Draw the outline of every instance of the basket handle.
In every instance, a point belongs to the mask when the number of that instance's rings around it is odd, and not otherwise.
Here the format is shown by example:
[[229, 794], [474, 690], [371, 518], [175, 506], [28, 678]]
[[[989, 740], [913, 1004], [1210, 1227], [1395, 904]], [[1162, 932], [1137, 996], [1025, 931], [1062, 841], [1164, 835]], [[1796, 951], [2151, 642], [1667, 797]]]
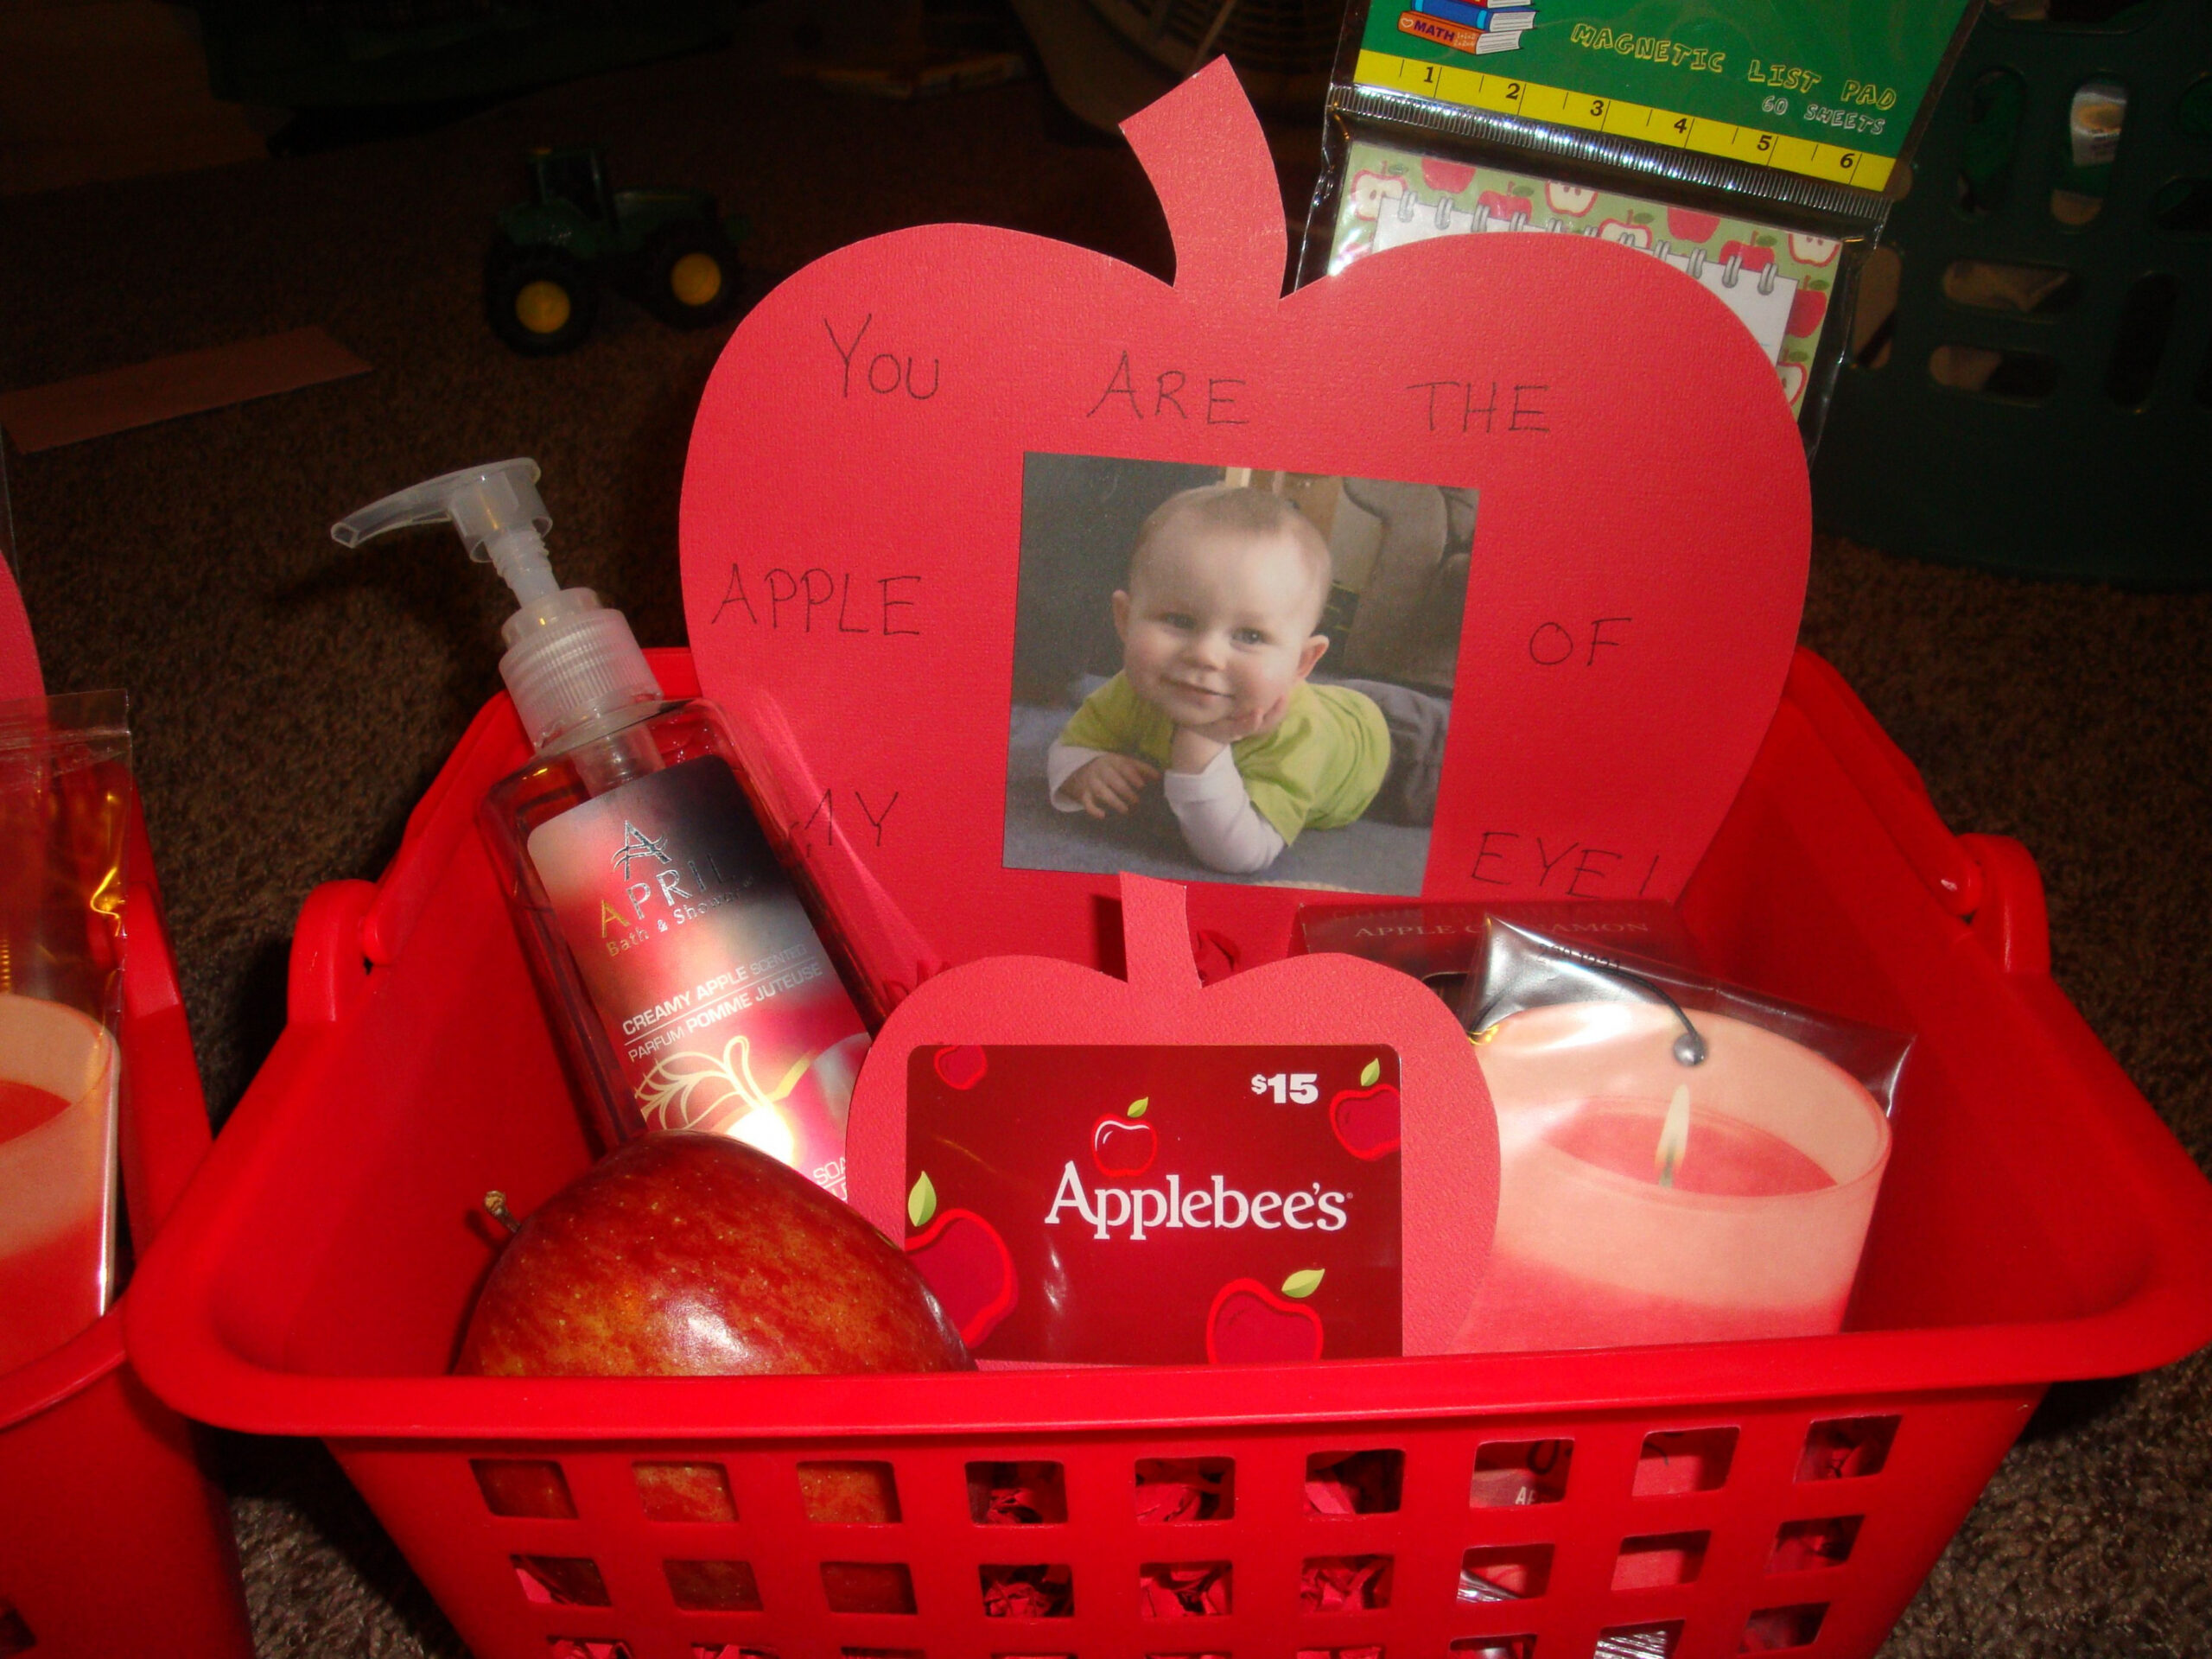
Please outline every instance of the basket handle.
[[312, 890], [303, 906], [295, 931], [288, 975], [287, 1020], [291, 1025], [326, 1025], [334, 1023], [365, 992], [370, 967], [363, 944], [363, 922], [379, 893], [376, 883], [349, 879], [324, 883]]

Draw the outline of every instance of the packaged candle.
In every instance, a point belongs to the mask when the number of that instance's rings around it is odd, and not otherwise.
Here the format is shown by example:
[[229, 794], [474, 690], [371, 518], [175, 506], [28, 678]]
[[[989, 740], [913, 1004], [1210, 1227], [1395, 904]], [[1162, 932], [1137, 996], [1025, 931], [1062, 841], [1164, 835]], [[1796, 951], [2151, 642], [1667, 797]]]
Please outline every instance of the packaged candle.
[[74, 1337], [103, 1313], [117, 1289], [118, 1052], [113, 1037], [119, 1006], [124, 840], [132, 800], [123, 694], [104, 692], [0, 703], [0, 1375], [36, 1358]]
[[1492, 917], [1463, 1008], [1497, 1109], [1501, 1157], [1499, 1216], [1490, 1267], [1457, 1344], [1465, 1351], [1513, 1351], [1827, 1334], [1840, 1330], [1891, 1143], [1888, 1109], [1910, 1039], [1649, 963], [1634, 963]]
[[576, 1071], [593, 1097], [607, 1145], [657, 1128], [724, 1132], [770, 1153], [843, 1197], [845, 1116], [868, 1033], [830, 956], [747, 803], [721, 713], [706, 702], [667, 699], [622, 616], [587, 589], [559, 588], [542, 541], [551, 524], [536, 489], [537, 464], [524, 459], [451, 474], [375, 503], [333, 528], [346, 546], [397, 526], [450, 520], [476, 560], [492, 562], [520, 606], [502, 630], [507, 650], [499, 664], [535, 759], [489, 791], [479, 816]]

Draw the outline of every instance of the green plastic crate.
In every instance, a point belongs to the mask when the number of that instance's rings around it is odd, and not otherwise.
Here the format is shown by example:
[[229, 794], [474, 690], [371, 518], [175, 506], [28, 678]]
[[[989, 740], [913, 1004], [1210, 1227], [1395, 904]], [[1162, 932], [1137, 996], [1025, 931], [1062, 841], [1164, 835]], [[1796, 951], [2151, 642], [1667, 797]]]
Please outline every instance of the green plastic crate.
[[[2144, 0], [2093, 25], [2069, 20], [2063, 0], [2047, 20], [2021, 21], [1992, 10], [1976, 25], [1916, 157], [1913, 188], [1894, 210], [1884, 240], [1902, 259], [1894, 316], [1841, 372], [1815, 468], [1815, 518], [1822, 529], [1897, 553], [2031, 574], [2147, 585], [2200, 585], [2212, 581], [2212, 0]], [[2118, 151], [2107, 167], [2077, 166], [2069, 140], [2069, 107], [2079, 87], [2115, 82], [2127, 95]], [[2102, 207], [2087, 224], [2068, 224], [2054, 212], [2052, 192], [2102, 189]], [[1995, 272], [1991, 266], [2039, 268], [2040, 282]], [[2013, 293], [2012, 307], [1987, 302], [1998, 289]]]

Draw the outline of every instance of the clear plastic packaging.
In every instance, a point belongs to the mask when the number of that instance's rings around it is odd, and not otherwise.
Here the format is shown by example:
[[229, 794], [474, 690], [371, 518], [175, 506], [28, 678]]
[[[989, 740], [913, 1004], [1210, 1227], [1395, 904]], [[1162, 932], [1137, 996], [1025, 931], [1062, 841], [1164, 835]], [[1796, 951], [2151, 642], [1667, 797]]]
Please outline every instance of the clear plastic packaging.
[[1467, 1350], [1515, 1351], [1827, 1334], [1840, 1330], [1891, 1143], [1887, 1111], [1910, 1040], [1646, 961], [1629, 962], [1492, 918], [1463, 1005], [1497, 1110], [1501, 1150], [1500, 1214], [1489, 1270], [1461, 1339]]
[[1648, 252], [1684, 272], [1729, 305], [1770, 356], [1811, 450], [1844, 353], [1859, 271], [1909, 173], [1904, 165], [1973, 16], [1970, 3], [1891, 15], [1869, 5], [1783, 14], [1717, 0], [1681, 0], [1662, 10], [1592, 3], [1473, 5], [1458, 0], [1398, 0], [1349, 9], [1328, 104], [1321, 171], [1300, 264], [1302, 283], [1370, 254], [1436, 235], [1507, 231], [1586, 234]]
[[0, 1374], [39, 1357], [75, 1336], [103, 1313], [118, 1287], [117, 1130], [124, 841], [132, 806], [125, 697], [118, 691], [0, 703]]

